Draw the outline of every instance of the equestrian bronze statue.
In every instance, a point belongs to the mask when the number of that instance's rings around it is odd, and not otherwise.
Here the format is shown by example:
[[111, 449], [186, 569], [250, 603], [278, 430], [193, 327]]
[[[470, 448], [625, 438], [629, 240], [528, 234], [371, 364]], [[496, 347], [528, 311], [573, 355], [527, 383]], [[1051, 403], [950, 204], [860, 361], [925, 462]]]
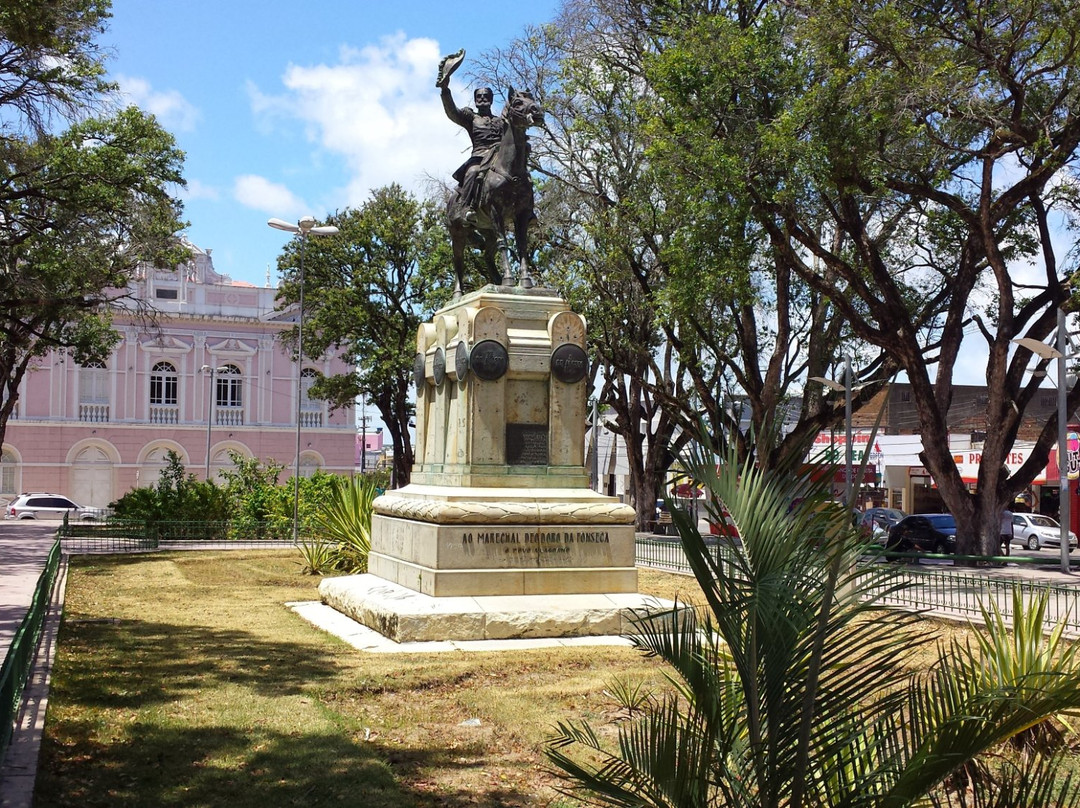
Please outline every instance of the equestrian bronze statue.
[[465, 58], [463, 50], [442, 59], [436, 84], [440, 89], [444, 109], [448, 117], [468, 132], [472, 145], [470, 157], [453, 175], [458, 184], [447, 205], [447, 218], [452, 243], [456, 297], [461, 295], [464, 279], [464, 251], [468, 243], [483, 251], [487, 275], [492, 284], [508, 286], [513, 284], [506, 229], [513, 227], [513, 249], [520, 286], [527, 288], [534, 286], [530, 271], [532, 259], [529, 243], [529, 227], [535, 219], [533, 186], [528, 168], [529, 146], [527, 129], [544, 123], [542, 109], [530, 93], [509, 88], [506, 107], [501, 115], [492, 114], [493, 92], [489, 87], [474, 92], [475, 109], [457, 107], [449, 88], [449, 78]]

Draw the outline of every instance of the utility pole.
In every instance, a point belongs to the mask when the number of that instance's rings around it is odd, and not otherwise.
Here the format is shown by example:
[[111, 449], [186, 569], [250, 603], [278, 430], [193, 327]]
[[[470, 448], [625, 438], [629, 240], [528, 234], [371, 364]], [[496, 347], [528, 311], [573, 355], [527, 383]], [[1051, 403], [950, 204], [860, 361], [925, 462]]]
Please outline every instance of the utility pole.
[[366, 416], [366, 401], [362, 399], [361, 405], [362, 407], [362, 413], [360, 417], [361, 427], [361, 448], [360, 469], [362, 475], [366, 470], [366, 440], [368, 420], [368, 416]]

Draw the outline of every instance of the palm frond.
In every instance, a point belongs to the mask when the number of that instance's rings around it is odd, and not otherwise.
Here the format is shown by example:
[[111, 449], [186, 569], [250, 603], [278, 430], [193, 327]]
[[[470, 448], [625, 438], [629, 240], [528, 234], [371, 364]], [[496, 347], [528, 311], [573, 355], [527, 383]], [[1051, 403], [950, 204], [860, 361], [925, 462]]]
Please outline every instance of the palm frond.
[[[766, 471], [727, 452], [719, 454], [703, 443], [687, 463], [689, 474], [708, 491], [707, 508], [735, 523], [742, 543], [728, 554], [708, 545], [688, 516], [674, 508], [672, 518], [706, 604], [696, 612], [680, 607], [638, 622], [634, 639], [637, 648], [666, 662], [673, 693], [644, 707], [640, 720], [620, 725], [616, 744], [604, 745], [586, 726], [561, 726], [548, 755], [578, 789], [575, 795], [618, 806], [865, 806], [869, 807], [930, 805], [931, 793], [945, 805], [962, 805], [960, 772], [982, 772], [1007, 785], [1007, 793], [1033, 806], [1067, 805], [1059, 783], [1044, 772], [1054, 755], [1024, 750], [1025, 763], [1011, 771], [993, 762], [999, 744], [1061, 711], [1080, 708], [1080, 659], [1058, 630], [1044, 635], [1045, 603], [1016, 601], [1011, 625], [991, 606], [987, 608], [985, 639], [972, 645], [941, 645], [937, 664], [918, 674], [907, 673], [907, 657], [935, 639], [916, 615], [881, 609], [880, 598], [906, 585], [892, 565], [867, 566], [858, 560], [866, 545], [843, 508], [830, 503], [827, 489], [793, 468]], [[979, 778], [972, 774], [962, 793], [969, 794]]]
[[973, 644], [951, 643], [941, 651], [938, 664], [930, 671], [922, 687], [911, 687], [905, 726], [909, 756], [896, 787], [897, 794], [924, 793], [944, 782], [951, 773], [1011, 738], [1062, 712], [1080, 708], [1080, 666], [1075, 645], [1063, 643], [1060, 631], [1045, 632], [1046, 593], [1039, 595], [1029, 604], [1018, 589], [1013, 594], [1014, 618], [1011, 627], [994, 606], [984, 608], [986, 625]]

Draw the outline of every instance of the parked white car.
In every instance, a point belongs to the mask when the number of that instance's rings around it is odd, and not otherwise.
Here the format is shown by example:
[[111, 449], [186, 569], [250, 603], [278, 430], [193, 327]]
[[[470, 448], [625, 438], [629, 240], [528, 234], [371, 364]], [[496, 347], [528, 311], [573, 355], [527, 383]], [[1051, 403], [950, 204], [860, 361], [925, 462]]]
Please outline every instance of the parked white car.
[[5, 516], [8, 519], [63, 519], [66, 513], [70, 519], [92, 520], [97, 519], [100, 513], [97, 509], [80, 506], [65, 496], [53, 493], [25, 493], [18, 496], [7, 508]]
[[[1060, 547], [1061, 526], [1058, 521], [1050, 517], [1039, 514], [1029, 513], [1013, 513], [1013, 543], [1019, 543], [1029, 550], [1038, 550], [1045, 546], [1049, 545]], [[1077, 547], [1078, 538], [1075, 533], [1069, 530], [1069, 546], [1070, 552]]]

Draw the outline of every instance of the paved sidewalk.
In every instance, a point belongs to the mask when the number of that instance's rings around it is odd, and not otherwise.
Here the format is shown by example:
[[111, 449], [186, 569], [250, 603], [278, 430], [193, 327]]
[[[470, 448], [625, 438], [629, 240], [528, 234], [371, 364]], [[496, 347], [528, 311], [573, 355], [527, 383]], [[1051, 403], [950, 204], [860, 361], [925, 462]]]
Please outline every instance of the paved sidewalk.
[[[63, 558], [54, 586], [47, 616], [29, 680], [23, 692], [22, 706], [11, 742], [0, 764], [0, 808], [30, 808], [47, 705], [51, 669], [56, 649], [56, 637], [61, 617], [67, 566]], [[55, 541], [56, 525], [35, 523], [0, 524], [0, 659], [5, 658], [10, 645], [28, 610], [48, 555]]]
[[23, 692], [22, 704], [11, 742], [0, 764], [0, 808], [32, 808], [39, 754], [47, 709], [52, 668], [57, 648], [57, 638], [63, 607], [68, 565], [66, 556], [60, 563], [41, 637], [29, 679]]
[[56, 525], [31, 522], [12, 523], [0, 521], [0, 659], [5, 657], [9, 646], [30, 605], [37, 582], [44, 568], [45, 561], [55, 541]]

